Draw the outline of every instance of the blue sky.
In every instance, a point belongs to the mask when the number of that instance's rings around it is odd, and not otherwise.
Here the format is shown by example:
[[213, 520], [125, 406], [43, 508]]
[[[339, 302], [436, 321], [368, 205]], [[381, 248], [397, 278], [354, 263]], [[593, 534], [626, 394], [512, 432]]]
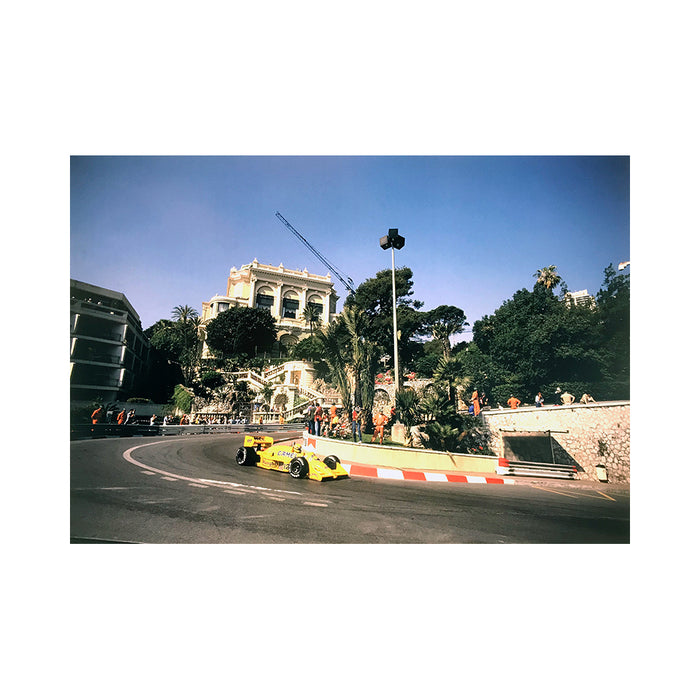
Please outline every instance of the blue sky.
[[[326, 270], [274, 215], [278, 211], [334, 265], [358, 284], [391, 265], [390, 252], [381, 250], [378, 239], [390, 228], [398, 228], [407, 245], [396, 253], [396, 265], [413, 269], [414, 298], [425, 302], [424, 310], [447, 303], [463, 308], [470, 324], [495, 310], [519, 288], [532, 288], [536, 269], [554, 264], [571, 291], [586, 289], [594, 295], [602, 283], [604, 267], [630, 259], [630, 174], [628, 157], [432, 157], [426, 156], [104, 157], [72, 157], [71, 162], [70, 275], [75, 279], [123, 292], [140, 315], [144, 328], [169, 315], [176, 304], [188, 304], [201, 312], [201, 302], [224, 292], [229, 270], [254, 260], [324, 274]], [[346, 294], [343, 284], [334, 279], [341, 306]]]

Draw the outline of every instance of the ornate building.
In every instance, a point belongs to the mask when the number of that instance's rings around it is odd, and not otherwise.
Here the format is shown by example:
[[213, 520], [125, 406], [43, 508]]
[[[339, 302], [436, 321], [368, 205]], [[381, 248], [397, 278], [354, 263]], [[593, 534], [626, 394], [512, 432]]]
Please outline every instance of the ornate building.
[[310, 332], [309, 324], [304, 318], [304, 310], [307, 306], [317, 311], [320, 323], [326, 326], [335, 316], [338, 297], [332, 284], [330, 274], [323, 276], [297, 270], [285, 269], [282, 263], [278, 266], [262, 264], [255, 258], [252, 263], [243, 265], [240, 269], [231, 268], [225, 295], [218, 295], [203, 303], [201, 317], [204, 324], [222, 312], [234, 306], [260, 307], [269, 309], [277, 324], [277, 349], [283, 353]]

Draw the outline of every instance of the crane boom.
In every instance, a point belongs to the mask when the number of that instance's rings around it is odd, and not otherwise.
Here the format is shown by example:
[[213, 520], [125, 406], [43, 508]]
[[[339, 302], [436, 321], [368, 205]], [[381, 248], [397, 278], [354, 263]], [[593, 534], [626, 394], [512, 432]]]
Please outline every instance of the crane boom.
[[278, 212], [276, 212], [276, 217], [306, 246], [340, 281], [351, 294], [355, 292], [353, 280], [349, 277], [345, 277], [301, 234]]

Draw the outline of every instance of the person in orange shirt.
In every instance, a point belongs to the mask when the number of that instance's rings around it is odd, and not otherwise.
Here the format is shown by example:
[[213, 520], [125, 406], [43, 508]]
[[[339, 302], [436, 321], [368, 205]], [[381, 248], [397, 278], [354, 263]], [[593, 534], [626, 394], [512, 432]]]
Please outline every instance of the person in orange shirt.
[[474, 407], [474, 416], [478, 416], [480, 412], [481, 408], [480, 403], [478, 390], [476, 389], [472, 392], [471, 401]]
[[103, 408], [104, 407], [100, 406], [91, 414], [92, 425], [97, 424], [102, 418], [103, 412]]
[[118, 425], [122, 425], [125, 421], [126, 413], [125, 409], [121, 409], [123, 410], [118, 414], [117, 419], [117, 423]]
[[374, 420], [374, 432], [372, 437], [371, 442], [374, 442], [376, 437], [379, 435], [379, 444], [383, 444], [384, 434], [384, 428], [389, 419], [381, 412], [379, 412]]
[[521, 404], [520, 400], [511, 395], [507, 402], [511, 409], [516, 409]]

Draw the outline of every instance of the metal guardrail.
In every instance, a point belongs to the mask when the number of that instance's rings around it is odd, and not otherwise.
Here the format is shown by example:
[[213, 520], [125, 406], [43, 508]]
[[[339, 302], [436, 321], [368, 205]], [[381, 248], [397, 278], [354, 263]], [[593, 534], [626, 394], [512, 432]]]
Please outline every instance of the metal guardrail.
[[70, 426], [70, 440], [112, 437], [158, 436], [209, 434], [228, 434], [262, 432], [278, 432], [286, 430], [301, 430], [305, 427], [303, 423], [274, 424], [266, 423], [256, 424], [238, 424], [162, 425], [155, 425], [129, 424], [125, 425], [109, 424], [76, 424]]
[[575, 479], [578, 472], [576, 465], [566, 465], [509, 460], [504, 458], [499, 458], [498, 465], [495, 471], [501, 475], [556, 478], [565, 479]]

